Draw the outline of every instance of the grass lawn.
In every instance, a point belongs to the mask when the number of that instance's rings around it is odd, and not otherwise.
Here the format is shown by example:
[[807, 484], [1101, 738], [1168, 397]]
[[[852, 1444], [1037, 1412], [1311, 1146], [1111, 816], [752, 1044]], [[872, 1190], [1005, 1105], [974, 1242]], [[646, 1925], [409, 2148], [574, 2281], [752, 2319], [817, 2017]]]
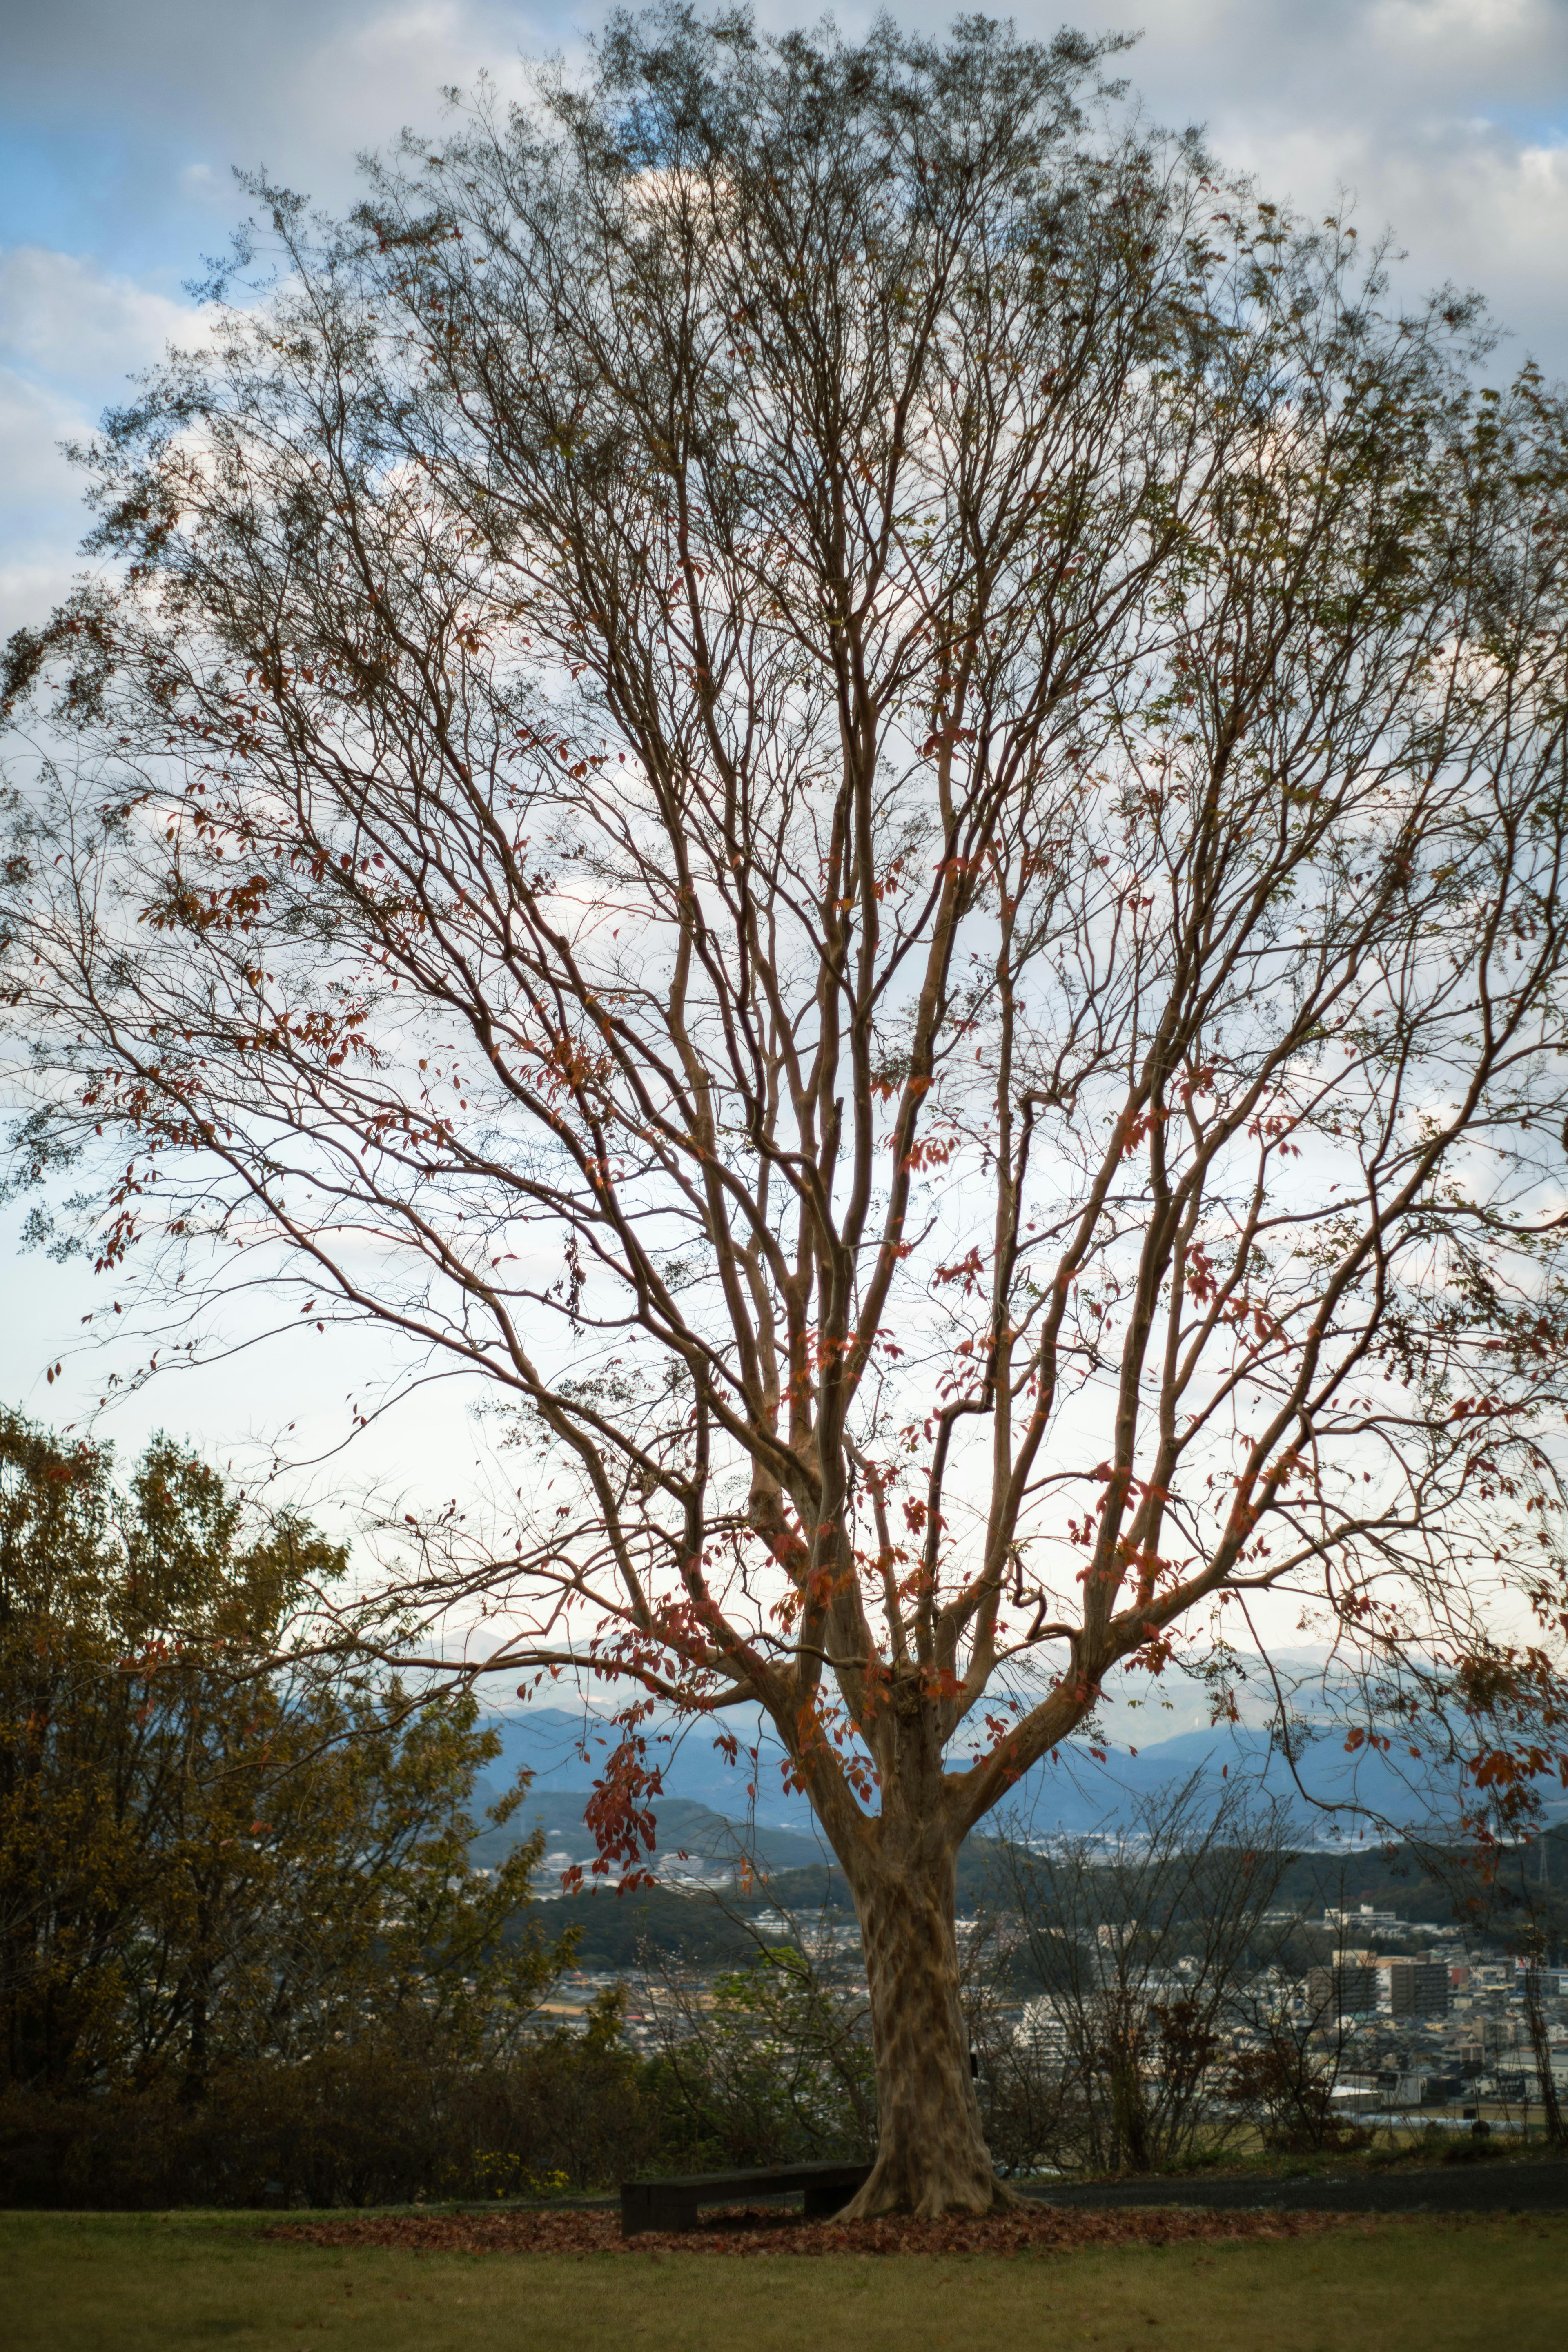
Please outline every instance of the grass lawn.
[[912, 2347], [1079, 2347], [1188, 2352], [1557, 2352], [1568, 2343], [1568, 2216], [1365, 2221], [1297, 2241], [1118, 2248], [1040, 2256], [457, 2255], [268, 2243], [247, 2217], [0, 2214], [0, 2344], [16, 2352], [912, 2352]]

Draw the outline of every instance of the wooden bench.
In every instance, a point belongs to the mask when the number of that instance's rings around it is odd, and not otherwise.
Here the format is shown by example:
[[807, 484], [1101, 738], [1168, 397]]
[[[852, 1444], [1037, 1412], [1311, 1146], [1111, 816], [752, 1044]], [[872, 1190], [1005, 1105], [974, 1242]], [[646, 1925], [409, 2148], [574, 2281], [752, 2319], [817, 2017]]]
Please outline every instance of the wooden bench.
[[803, 2191], [805, 2217], [825, 2218], [841, 2210], [868, 2176], [872, 2167], [865, 2162], [809, 2162], [768, 2168], [637, 2179], [621, 2184], [622, 2230], [624, 2238], [647, 2231], [684, 2231], [698, 2228], [699, 2206], [745, 2200], [751, 2197]]

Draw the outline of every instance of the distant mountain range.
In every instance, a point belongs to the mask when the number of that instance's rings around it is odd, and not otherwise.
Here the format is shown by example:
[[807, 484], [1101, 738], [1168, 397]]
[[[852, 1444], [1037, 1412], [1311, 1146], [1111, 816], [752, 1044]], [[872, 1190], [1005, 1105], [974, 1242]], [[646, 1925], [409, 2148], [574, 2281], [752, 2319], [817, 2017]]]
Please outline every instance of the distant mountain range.
[[[659, 1798], [657, 1801], [658, 1844], [654, 1868], [665, 1883], [696, 1885], [730, 1878], [742, 1860], [768, 1874], [812, 1868], [832, 1859], [825, 1843], [813, 1832], [782, 1828], [746, 1830], [707, 1805], [689, 1798]], [[546, 1847], [540, 1880], [541, 1891], [549, 1892], [551, 1876], [573, 1864], [590, 1865], [597, 1846], [584, 1820], [587, 1790], [540, 1790], [536, 1783], [507, 1826], [481, 1831], [470, 1848], [473, 1861], [480, 1866], [494, 1865], [521, 1839], [542, 1829]], [[492, 1780], [479, 1785], [480, 1800], [496, 1792]]]
[[[1289, 1805], [1295, 1836], [1308, 1847], [1355, 1842], [1373, 1825], [1431, 1830], [1456, 1822], [1461, 1806], [1458, 1779], [1409, 1754], [1409, 1744], [1346, 1753], [1342, 1730], [1327, 1726], [1297, 1759], [1296, 1775], [1260, 1728], [1241, 1726], [1186, 1730], [1144, 1747], [1107, 1748], [1103, 1763], [1077, 1744], [1065, 1746], [1028, 1772], [986, 1825], [1001, 1831], [1014, 1824], [1031, 1838], [1108, 1831], [1131, 1822], [1140, 1800], [1197, 1773], [1215, 1792], [1236, 1781]], [[826, 1857], [806, 1800], [783, 1786], [779, 1751], [763, 1741], [758, 1764], [729, 1765], [704, 1726], [675, 1726], [667, 1745], [650, 1737], [647, 1760], [660, 1769], [664, 1792], [650, 1801], [657, 1819], [660, 1874], [675, 1879], [721, 1874], [743, 1849], [766, 1871], [805, 1867]], [[533, 1706], [489, 1720], [501, 1738], [501, 1753], [486, 1770], [490, 1795], [523, 1768], [534, 1775], [527, 1796], [506, 1831], [483, 1832], [474, 1850], [483, 1863], [539, 1825], [546, 1834], [546, 1874], [591, 1858], [595, 1849], [582, 1818], [589, 1791], [616, 1736], [592, 1715]], [[732, 1723], [742, 1741], [758, 1737], [754, 1727]], [[1547, 1815], [1561, 1818], [1567, 1810], [1559, 1792]], [[1354, 1811], [1326, 1809], [1368, 1807], [1375, 1824]]]

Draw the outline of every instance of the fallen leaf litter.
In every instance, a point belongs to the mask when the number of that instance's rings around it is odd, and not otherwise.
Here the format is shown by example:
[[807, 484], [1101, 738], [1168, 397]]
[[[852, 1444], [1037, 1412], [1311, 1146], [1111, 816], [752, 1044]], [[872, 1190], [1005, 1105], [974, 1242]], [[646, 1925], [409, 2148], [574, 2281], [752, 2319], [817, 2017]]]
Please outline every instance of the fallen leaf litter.
[[1381, 2217], [1303, 2210], [1289, 2212], [1164, 2209], [1137, 2210], [1069, 2210], [1042, 2206], [1032, 2211], [1009, 2210], [984, 2217], [950, 2216], [937, 2221], [889, 2217], [847, 2223], [803, 2220], [795, 2214], [741, 2208], [711, 2215], [697, 2230], [674, 2233], [647, 2232], [625, 2240], [614, 2211], [529, 2211], [363, 2215], [271, 2225], [264, 2235], [330, 2248], [389, 2248], [414, 2252], [515, 2254], [658, 2254], [774, 2255], [986, 2253], [1005, 2256], [1073, 2252], [1099, 2247], [1291, 2239], [1329, 2231], [1384, 2227]]

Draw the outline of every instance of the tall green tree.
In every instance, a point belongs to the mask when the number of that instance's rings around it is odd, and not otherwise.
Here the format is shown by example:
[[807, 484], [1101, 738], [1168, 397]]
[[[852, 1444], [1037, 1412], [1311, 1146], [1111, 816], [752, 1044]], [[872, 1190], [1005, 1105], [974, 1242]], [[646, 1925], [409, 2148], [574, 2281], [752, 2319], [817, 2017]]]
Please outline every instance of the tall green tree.
[[[215, 2067], [258, 2058], [298, 2058], [346, 2037], [391, 2036], [406, 2046], [439, 2035], [474, 2057], [505, 2052], [566, 1955], [537, 1936], [501, 1933], [525, 1906], [540, 1842], [521, 1842], [493, 1874], [469, 1867], [471, 1786], [500, 1743], [477, 1727], [474, 1705], [418, 1709], [401, 1692], [279, 1661], [301, 1590], [342, 1572], [342, 1553], [297, 1517], [247, 1529], [239, 1500], [212, 1469], [162, 1438], [150, 1447], [121, 1492], [103, 1452], [64, 1446], [9, 1414], [0, 1419], [0, 1991], [5, 2081], [62, 2090], [119, 2082], [173, 2082], [198, 2099]], [[514, 1790], [489, 1816], [507, 1820], [521, 1794]]]
[[42, 762], [14, 848], [5, 919], [36, 1107], [20, 1137], [25, 1172], [77, 1155], [96, 1175], [91, 1247], [121, 1294], [132, 1261], [186, 1304], [267, 1267], [281, 1308], [375, 1321], [431, 1366], [481, 1381], [535, 1456], [509, 1510], [426, 1531], [390, 1621], [497, 1626], [490, 1665], [623, 1677], [631, 1697], [595, 1812], [609, 1863], [642, 1862], [658, 1773], [641, 1709], [762, 1709], [855, 1891], [869, 1977], [880, 2147], [857, 2210], [984, 2208], [994, 2194], [959, 2001], [954, 1857], [971, 1828], [1090, 1712], [1108, 1676], [1209, 1651], [1271, 1590], [1378, 1685], [1363, 1735], [1407, 1717], [1505, 1793], [1563, 1758], [1563, 1578], [1553, 1541], [1564, 1383], [1565, 441], [1563, 404], [1534, 376], [1481, 388], [1476, 307], [1448, 295], [1404, 313], [1346, 226], [1310, 226], [1115, 110], [1104, 45], [963, 18], [941, 43], [880, 23], [862, 44], [671, 6], [612, 26], [591, 72], [509, 110], [482, 95], [440, 143], [400, 149], [341, 225], [258, 187], [278, 280], [111, 419], [91, 456], [108, 577], [11, 649], [9, 691]]

